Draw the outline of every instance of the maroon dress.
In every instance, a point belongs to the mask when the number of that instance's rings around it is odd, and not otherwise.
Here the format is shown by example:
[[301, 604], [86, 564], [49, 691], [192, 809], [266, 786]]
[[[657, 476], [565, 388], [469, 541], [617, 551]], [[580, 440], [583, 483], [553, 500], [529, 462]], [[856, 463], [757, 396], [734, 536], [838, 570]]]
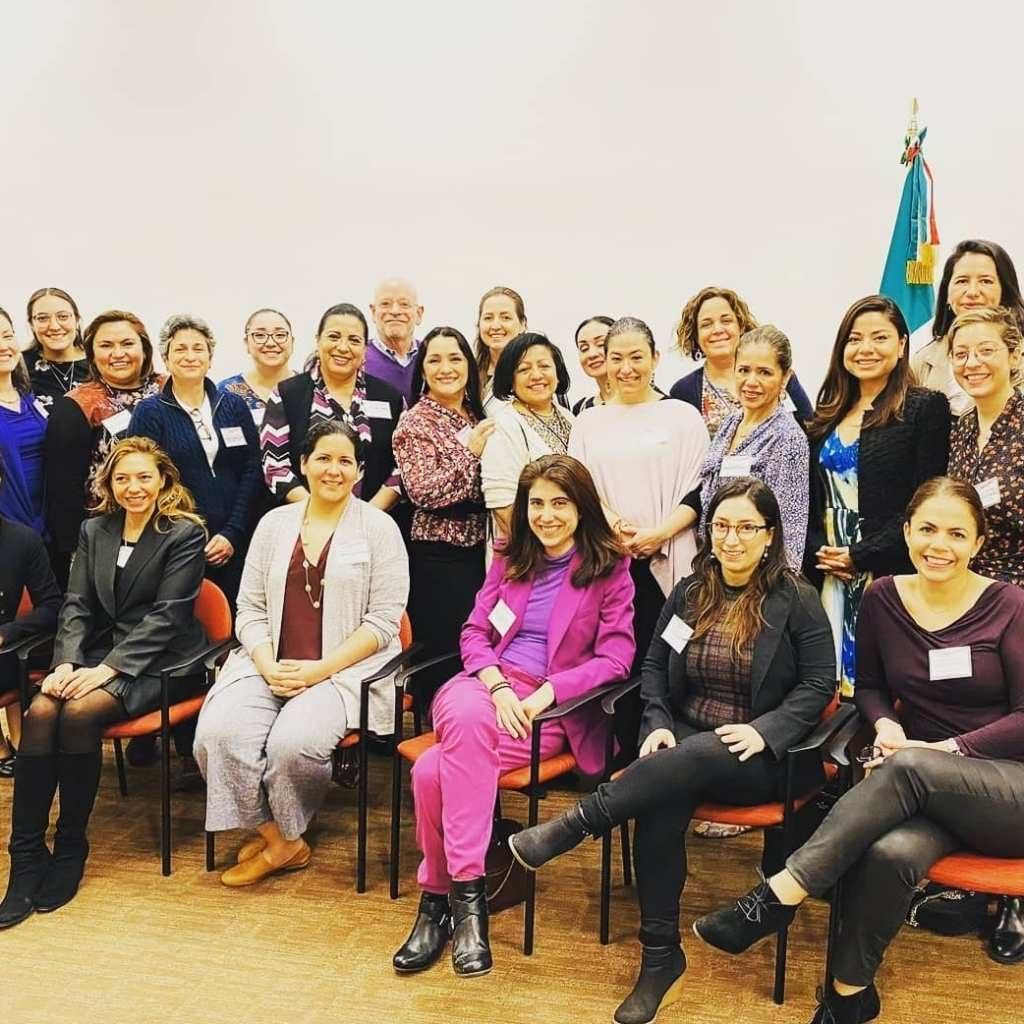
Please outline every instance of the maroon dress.
[[[316, 661], [322, 657], [322, 615], [323, 579], [332, 536], [324, 546], [317, 564], [305, 568], [305, 557], [301, 537], [297, 539], [287, 570], [279, 645], [277, 660], [287, 659]], [[320, 607], [314, 607], [314, 600]]]

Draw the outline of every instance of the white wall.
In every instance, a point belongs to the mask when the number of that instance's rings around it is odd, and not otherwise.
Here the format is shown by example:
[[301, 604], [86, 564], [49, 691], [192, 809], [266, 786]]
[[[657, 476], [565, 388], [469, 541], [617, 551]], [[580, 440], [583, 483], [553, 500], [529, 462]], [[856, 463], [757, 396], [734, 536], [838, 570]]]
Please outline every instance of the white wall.
[[376, 278], [397, 271], [417, 280], [426, 309], [425, 326], [448, 321], [471, 333], [478, 294], [497, 282], [523, 292], [532, 324], [571, 348], [571, 330], [593, 312], [641, 315], [667, 345], [682, 301], [707, 282], [737, 287], [759, 317], [789, 332], [808, 391], [817, 388], [838, 320], [848, 303], [878, 286], [904, 173], [898, 162], [911, 95], [921, 98], [945, 251], [968, 234], [1000, 240], [1024, 265], [1024, 219], [1018, 194], [1024, 147], [1019, 129], [1021, 15], [1014, 4], [990, 4], [976, 12], [955, 4], [664, 2], [384, 2], [39, 0], [5, 6], [0, 44], [0, 83], [5, 125], [0, 303], [21, 320], [31, 290], [52, 282], [73, 292], [87, 317], [111, 305], [139, 311], [154, 335], [168, 313], [187, 309], [208, 317], [219, 337], [217, 376], [242, 367], [241, 322], [256, 305], [278, 305], [293, 319], [304, 352], [322, 308], [338, 300], [368, 303]]

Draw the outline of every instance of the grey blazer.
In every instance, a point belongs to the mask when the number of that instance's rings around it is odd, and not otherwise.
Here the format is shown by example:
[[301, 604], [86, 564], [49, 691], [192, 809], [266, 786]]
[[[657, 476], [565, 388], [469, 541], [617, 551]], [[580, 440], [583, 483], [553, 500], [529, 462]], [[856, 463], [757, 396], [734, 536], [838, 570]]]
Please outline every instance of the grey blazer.
[[[88, 520], [82, 524], [66, 597], [60, 613], [52, 664], [90, 665], [105, 663], [120, 674], [103, 688], [121, 699], [130, 718], [157, 708], [160, 702], [160, 672], [163, 667], [185, 660], [203, 648], [207, 640], [192, 611], [205, 573], [205, 531], [189, 520], [161, 521], [159, 531], [151, 518], [115, 583], [117, 557], [121, 542], [125, 512], [121, 511]], [[171, 693], [172, 700], [181, 698], [180, 686]]]

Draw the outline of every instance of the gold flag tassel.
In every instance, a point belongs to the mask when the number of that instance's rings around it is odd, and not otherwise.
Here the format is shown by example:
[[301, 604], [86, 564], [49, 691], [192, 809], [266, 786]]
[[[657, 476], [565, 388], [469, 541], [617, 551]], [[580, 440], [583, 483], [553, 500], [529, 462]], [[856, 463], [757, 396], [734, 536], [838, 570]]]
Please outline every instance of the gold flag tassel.
[[918, 248], [918, 259], [906, 262], [906, 283], [911, 284], [934, 284], [935, 246], [924, 242]]

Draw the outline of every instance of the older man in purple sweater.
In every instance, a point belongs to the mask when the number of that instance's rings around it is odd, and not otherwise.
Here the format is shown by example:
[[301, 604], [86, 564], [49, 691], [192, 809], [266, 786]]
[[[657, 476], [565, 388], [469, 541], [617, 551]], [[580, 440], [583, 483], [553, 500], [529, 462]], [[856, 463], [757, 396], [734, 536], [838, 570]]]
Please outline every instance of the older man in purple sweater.
[[415, 287], [410, 281], [399, 278], [390, 278], [381, 282], [376, 289], [370, 309], [377, 332], [368, 345], [365, 368], [366, 373], [383, 381], [397, 389], [404, 397], [409, 398], [415, 359], [420, 343], [415, 337], [416, 328], [422, 321], [423, 307], [419, 302]]

